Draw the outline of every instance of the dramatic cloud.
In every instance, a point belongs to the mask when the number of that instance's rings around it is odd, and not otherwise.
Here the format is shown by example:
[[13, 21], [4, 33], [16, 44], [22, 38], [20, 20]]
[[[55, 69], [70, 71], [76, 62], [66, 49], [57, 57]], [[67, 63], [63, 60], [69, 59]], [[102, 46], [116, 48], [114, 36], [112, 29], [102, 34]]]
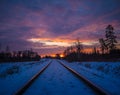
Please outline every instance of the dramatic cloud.
[[61, 52], [68, 46], [72, 44], [75, 40], [75, 39], [79, 38], [81, 42], [86, 46], [84, 47], [93, 47], [93, 45], [99, 46], [98, 45], [98, 39], [105, 36], [105, 29], [108, 24], [112, 24], [115, 29], [115, 33], [116, 33], [118, 42], [120, 42], [120, 10], [120, 1], [118, 0], [9, 0], [0, 0], [0, 43], [4, 49], [8, 44], [11, 48], [11, 50], [21, 50], [33, 48], [36, 51], [43, 55], [48, 54], [60, 53]]

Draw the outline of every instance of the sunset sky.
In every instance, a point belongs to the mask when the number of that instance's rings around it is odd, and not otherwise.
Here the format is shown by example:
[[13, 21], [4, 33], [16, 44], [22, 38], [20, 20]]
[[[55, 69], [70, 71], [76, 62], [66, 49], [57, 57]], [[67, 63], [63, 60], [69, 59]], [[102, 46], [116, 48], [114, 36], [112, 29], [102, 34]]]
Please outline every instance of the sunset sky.
[[85, 48], [89, 48], [95, 46], [93, 45], [99, 46], [99, 44], [98, 39], [104, 37], [105, 33], [105, 28], [106, 28], [108, 24], [110, 24], [114, 27], [118, 42], [120, 42], [120, 0], [0, 0], [0, 42], [2, 50], [4, 50], [7, 45], [9, 46], [11, 51], [16, 50], [23, 50], [32, 48], [35, 52], [36, 51], [41, 55], [60, 53], [68, 46], [70, 46], [78, 37], [80, 41], [81, 41]]

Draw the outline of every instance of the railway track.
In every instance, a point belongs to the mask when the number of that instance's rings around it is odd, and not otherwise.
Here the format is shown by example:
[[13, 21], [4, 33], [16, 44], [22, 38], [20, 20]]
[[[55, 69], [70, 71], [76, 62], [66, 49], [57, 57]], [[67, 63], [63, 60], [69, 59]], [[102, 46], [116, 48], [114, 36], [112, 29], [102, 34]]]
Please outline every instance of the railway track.
[[71, 68], [62, 63], [63, 62], [58, 61], [59, 63], [71, 72], [77, 77], [84, 82], [89, 86], [95, 91], [97, 95], [111, 95], [103, 89], [93, 83], [87, 79], [83, 76], [81, 75], [77, 72]]
[[17, 91], [14, 95], [22, 95], [32, 84], [39, 76], [51, 63], [50, 61], [46, 66], [42, 68], [39, 72], [32, 77], [24, 86]]
[[[62, 67], [65, 67], [68, 72], [70, 71], [71, 73], [72, 74], [76, 76], [78, 78], [75, 78], [79, 80], [77, 81], [81, 80], [86, 84], [90, 87], [88, 88], [91, 88], [96, 94], [97, 95], [111, 95], [109, 93], [104, 90], [93, 83], [78, 73], [74, 70], [62, 63], [63, 62], [57, 61], [56, 65], [58, 63], [59, 64], [60, 62], [61, 66], [62, 70], [63, 68]], [[44, 67], [35, 75], [21, 88], [14, 94], [17, 95], [21, 95], [25, 93], [27, 89], [28, 91], [29, 87], [31, 87], [34, 81], [38, 79], [38, 78], [42, 73], [44, 70], [47, 74], [48, 73], [50, 72], [46, 72], [47, 68], [52, 62], [49, 63]], [[50, 66], [48, 71], [50, 71], [50, 67], [52, 70], [52, 66]], [[56, 68], [55, 65], [54, 67]], [[44, 73], [43, 75], [45, 75]], [[40, 95], [42, 95], [41, 93]]]

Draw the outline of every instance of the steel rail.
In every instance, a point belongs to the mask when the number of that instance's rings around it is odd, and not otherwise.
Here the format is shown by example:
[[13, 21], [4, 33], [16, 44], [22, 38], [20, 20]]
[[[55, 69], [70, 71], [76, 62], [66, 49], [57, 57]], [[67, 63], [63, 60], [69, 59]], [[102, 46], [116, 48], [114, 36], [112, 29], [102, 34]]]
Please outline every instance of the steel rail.
[[22, 95], [30, 86], [38, 77], [51, 63], [50, 61], [46, 66], [42, 68], [39, 72], [32, 77], [24, 86], [17, 91], [14, 95]]
[[111, 95], [111, 94], [107, 92], [103, 89], [98, 86], [89, 80], [87, 79], [79, 73], [74, 70], [71, 68], [62, 63], [63, 62], [58, 61], [59, 63], [71, 72], [77, 77], [82, 80], [85, 82], [83, 83], [85, 83], [90, 87], [99, 95]]

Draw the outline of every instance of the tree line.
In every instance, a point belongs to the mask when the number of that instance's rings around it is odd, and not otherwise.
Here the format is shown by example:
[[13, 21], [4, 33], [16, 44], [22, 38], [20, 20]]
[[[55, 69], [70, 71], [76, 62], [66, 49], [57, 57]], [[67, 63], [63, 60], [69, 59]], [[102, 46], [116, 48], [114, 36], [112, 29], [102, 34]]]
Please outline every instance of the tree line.
[[93, 45], [93, 51], [90, 53], [88, 53], [84, 52], [84, 47], [82, 43], [82, 41], [81, 43], [78, 38], [75, 43], [75, 44], [69, 47], [68, 46], [64, 52], [65, 58], [63, 58], [69, 61], [120, 61], [120, 49], [118, 48], [117, 47], [118, 42], [117, 42], [116, 38], [117, 38], [115, 35], [113, 26], [112, 25], [108, 25], [105, 30], [105, 36], [104, 38], [100, 38], [99, 41], [100, 46], [98, 50], [95, 45], [94, 47]]
[[8, 45], [6, 48], [6, 51], [3, 52], [2, 50], [0, 53], [0, 62], [14, 62], [27, 61], [36, 61], [40, 60], [41, 57], [36, 53], [38, 52], [34, 52], [32, 49], [30, 50], [16, 51], [10, 52], [9, 47]]

